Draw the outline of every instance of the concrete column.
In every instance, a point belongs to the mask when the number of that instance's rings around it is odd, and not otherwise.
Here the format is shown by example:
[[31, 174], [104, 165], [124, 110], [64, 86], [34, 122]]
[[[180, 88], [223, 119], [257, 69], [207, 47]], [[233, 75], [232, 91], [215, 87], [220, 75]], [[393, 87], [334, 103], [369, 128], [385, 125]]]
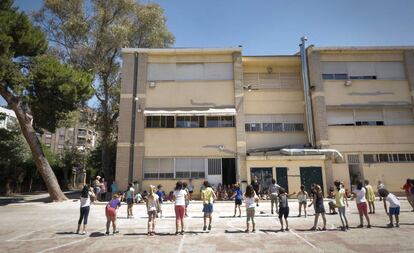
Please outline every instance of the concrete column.
[[326, 148], [330, 146], [329, 142], [327, 124], [326, 111], [325, 96], [322, 78], [320, 59], [319, 52], [312, 52], [309, 56], [309, 65], [311, 93], [311, 97], [313, 109], [314, 122], [315, 130], [315, 134], [316, 146], [319, 148]]
[[236, 171], [236, 181], [240, 182], [247, 179], [240, 176], [245, 174], [246, 166], [246, 141], [245, 126], [244, 103], [243, 75], [243, 69], [241, 53], [237, 52], [238, 53], [233, 53], [233, 64], [234, 86], [235, 101], [236, 113], [236, 120], [235, 118], [236, 125], [236, 129], [237, 153], [238, 161]]
[[414, 114], [414, 51], [410, 50], [406, 50], [405, 52], [404, 50], [404, 62], [407, 79], [408, 81], [411, 94], [412, 102], [413, 108], [412, 106], [413, 116]]

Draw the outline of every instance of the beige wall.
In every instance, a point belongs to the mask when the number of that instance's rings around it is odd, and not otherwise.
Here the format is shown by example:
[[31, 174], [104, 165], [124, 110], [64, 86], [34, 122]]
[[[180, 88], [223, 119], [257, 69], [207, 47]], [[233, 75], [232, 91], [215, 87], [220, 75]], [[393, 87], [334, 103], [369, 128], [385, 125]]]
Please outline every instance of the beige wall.
[[348, 164], [346, 163], [333, 163], [332, 166], [332, 176], [333, 180], [338, 180], [342, 182], [344, 182], [345, 188], [349, 189], [350, 183], [350, 178]]
[[307, 137], [305, 132], [289, 132], [283, 133], [251, 132], [246, 132], [247, 148], [250, 149], [259, 148], [274, 147], [288, 145], [303, 144], [307, 144]]
[[[177, 179], [173, 180], [143, 180], [142, 185], [141, 183], [140, 190], [142, 191], [147, 190], [148, 192], [149, 185], [153, 185], [157, 187], [160, 183], [162, 185], [166, 195], [168, 195], [170, 191], [174, 191], [175, 186], [177, 181], [182, 180], [180, 181], [187, 182], [188, 184], [188, 180], [184, 179]], [[193, 178], [192, 183], [194, 186], [194, 190], [193, 197], [198, 198], [196, 199], [200, 198], [200, 188], [202, 184], [204, 181], [204, 179], [194, 179]]]
[[303, 94], [302, 90], [278, 89], [274, 89], [272, 90], [262, 90], [247, 92], [245, 92], [245, 114], [291, 114], [304, 113]]
[[409, 85], [407, 81], [379, 80], [351, 80], [351, 86], [344, 86], [345, 80], [332, 80], [330, 81], [324, 80], [325, 101], [327, 106], [332, 105], [369, 104], [375, 103], [380, 104], [388, 103], [403, 104], [411, 104], [411, 99]]
[[406, 125], [404, 126], [329, 126], [328, 129], [329, 138], [332, 148], [336, 148], [342, 152], [377, 151], [388, 152], [397, 151], [414, 151], [414, 125]]
[[210, 156], [216, 156], [220, 157], [225, 156], [230, 156], [235, 157], [230, 154], [222, 152], [217, 148], [202, 148], [206, 145], [224, 145], [224, 148], [236, 152], [236, 132], [235, 128], [189, 128], [181, 129], [177, 128], [173, 129], [151, 129], [147, 128], [145, 131], [145, 156], [199, 156], [203, 157]]
[[151, 54], [148, 59], [148, 63], [180, 63], [201, 62], [211, 63], [218, 62], [225, 62], [232, 63], [233, 59], [231, 53], [227, 54], [203, 54], [200, 50], [200, 54], [189, 54], [171, 55]]
[[412, 163], [380, 163], [376, 164], [363, 164], [363, 169], [364, 177], [369, 180], [372, 185], [376, 186], [379, 179], [383, 182], [386, 188], [390, 191], [396, 193], [401, 193], [404, 191], [401, 188], [406, 181], [407, 178], [413, 178], [414, 164]]
[[402, 52], [382, 52], [378, 51], [374, 52], [370, 51], [365, 51], [347, 52], [347, 53], [336, 51], [332, 51], [330, 52], [326, 51], [321, 54], [320, 61], [403, 61], [403, 56]]
[[157, 82], [155, 88], [149, 88], [147, 83], [146, 97], [147, 99], [146, 106], [150, 108], [165, 107], [189, 107], [234, 106], [234, 83], [231, 79], [230, 81], [189, 81], [185, 82], [181, 81], [161, 82]]
[[248, 183], [252, 182], [251, 181], [250, 174], [250, 169], [254, 167], [273, 167], [273, 178], [276, 179], [276, 175], [275, 170], [276, 167], [288, 167], [288, 181], [289, 193], [298, 192], [300, 189], [301, 182], [300, 175], [300, 167], [307, 167], [314, 166], [322, 168], [322, 173], [325, 192], [327, 188], [326, 185], [325, 169], [324, 162], [324, 156], [317, 156], [307, 157], [299, 156], [295, 157], [289, 156], [249, 156], [247, 159], [247, 169], [246, 173]]

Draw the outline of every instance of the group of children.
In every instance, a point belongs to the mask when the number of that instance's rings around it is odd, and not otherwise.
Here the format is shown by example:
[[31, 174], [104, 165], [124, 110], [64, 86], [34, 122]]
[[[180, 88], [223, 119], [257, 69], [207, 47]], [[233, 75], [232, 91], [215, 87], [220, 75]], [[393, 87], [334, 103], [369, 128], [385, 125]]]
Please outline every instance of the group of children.
[[[288, 194], [284, 188], [277, 185], [275, 180], [272, 180], [272, 184], [269, 189], [269, 194], [271, 201], [271, 214], [275, 209], [281, 224], [281, 231], [289, 231], [288, 221], [289, 211], [289, 198], [296, 196], [299, 206], [299, 212], [298, 217], [302, 216], [302, 209], [306, 219], [307, 215], [306, 208], [313, 206], [315, 211], [314, 224], [310, 230], [317, 230], [319, 216], [322, 216], [323, 224], [322, 230], [326, 230], [326, 222], [323, 191], [320, 185], [313, 185], [309, 195], [305, 190], [304, 184], [300, 187], [300, 191], [297, 193]], [[243, 200], [246, 208], [246, 228], [245, 232], [256, 232], [255, 214], [255, 210], [259, 203], [259, 197], [252, 185], [247, 186], [245, 194], [243, 194], [239, 184], [235, 184], [233, 192], [230, 198], [235, 200], [234, 216], [241, 217], [241, 207]], [[352, 198], [355, 198], [360, 219], [360, 223], [358, 227], [362, 228], [364, 225], [364, 216], [367, 222], [367, 228], [371, 228], [371, 225], [368, 213], [368, 206], [371, 213], [375, 213], [375, 195], [373, 190], [368, 181], [358, 181], [356, 187], [352, 193]], [[176, 235], [185, 233], [185, 229], [184, 219], [187, 214], [187, 208], [192, 195], [187, 184], [180, 181], [178, 181], [172, 194], [172, 198], [176, 219]], [[160, 184], [157, 188], [152, 185], [150, 185], [145, 200], [148, 216], [148, 235], [152, 237], [155, 233], [156, 218], [162, 215], [162, 205], [165, 195]], [[211, 185], [205, 180], [201, 190], [201, 199], [203, 203], [204, 222], [203, 231], [212, 230], [212, 215], [217, 195]], [[348, 196], [345, 190], [344, 184], [339, 181], [335, 181], [334, 202], [331, 206], [337, 209], [342, 224], [341, 228], [344, 232], [349, 229], [348, 219], [346, 213], [346, 207], [348, 207]], [[399, 223], [400, 203], [396, 196], [388, 191], [384, 188], [379, 188], [378, 193], [383, 200], [385, 210], [389, 217], [390, 222], [387, 227], [394, 227], [393, 219], [395, 218], [395, 226], [399, 228]], [[114, 194], [111, 201], [106, 205], [105, 212], [107, 218], [106, 229], [106, 234], [109, 235], [109, 229], [112, 222], [113, 234], [118, 233], [116, 222], [117, 210], [121, 205], [121, 195]], [[84, 225], [82, 234], [86, 233], [86, 227], [90, 203], [90, 197], [93, 197], [93, 190], [86, 186], [82, 189], [81, 198], [81, 206], [77, 232], [79, 231], [83, 219]], [[127, 206], [127, 217], [133, 217], [132, 211], [134, 190], [130, 183], [125, 195]], [[307, 203], [308, 199], [312, 200], [310, 204]], [[389, 209], [387, 209], [387, 201], [389, 204]]]

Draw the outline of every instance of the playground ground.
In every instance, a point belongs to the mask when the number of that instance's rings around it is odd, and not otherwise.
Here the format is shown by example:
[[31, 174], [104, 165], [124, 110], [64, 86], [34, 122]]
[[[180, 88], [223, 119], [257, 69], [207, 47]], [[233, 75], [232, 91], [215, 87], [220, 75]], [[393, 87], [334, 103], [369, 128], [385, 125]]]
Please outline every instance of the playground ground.
[[87, 235], [79, 235], [75, 233], [79, 210], [79, 200], [71, 200], [60, 203], [50, 203], [36, 202], [7, 204], [0, 206], [0, 252], [149, 252], [199, 253], [212, 252], [376, 252], [414, 252], [414, 214], [406, 200], [402, 199], [400, 222], [400, 228], [385, 228], [388, 221], [382, 202], [376, 201], [377, 213], [371, 216], [372, 228], [358, 229], [359, 219], [354, 201], [350, 201], [350, 207], [347, 211], [351, 229], [347, 232], [343, 232], [336, 228], [341, 224], [338, 215], [327, 215], [328, 231], [309, 231], [313, 224], [313, 208], [309, 209], [308, 218], [297, 218], [298, 208], [296, 201], [290, 202], [290, 214], [289, 219], [290, 231], [280, 232], [280, 223], [275, 215], [270, 215], [270, 202], [261, 202], [256, 211], [256, 233], [245, 234], [245, 210], [242, 206], [242, 218], [233, 218], [233, 202], [216, 202], [212, 230], [208, 233], [202, 231], [202, 204], [198, 202], [191, 202], [184, 235], [174, 235], [175, 227], [173, 204], [170, 203], [163, 205], [164, 218], [157, 220], [157, 235], [152, 237], [147, 236], [146, 212], [144, 204], [134, 205], [134, 219], [126, 219], [126, 205], [122, 206], [118, 213], [118, 224], [120, 233], [114, 236], [104, 236], [105, 228], [104, 203], [91, 205]]

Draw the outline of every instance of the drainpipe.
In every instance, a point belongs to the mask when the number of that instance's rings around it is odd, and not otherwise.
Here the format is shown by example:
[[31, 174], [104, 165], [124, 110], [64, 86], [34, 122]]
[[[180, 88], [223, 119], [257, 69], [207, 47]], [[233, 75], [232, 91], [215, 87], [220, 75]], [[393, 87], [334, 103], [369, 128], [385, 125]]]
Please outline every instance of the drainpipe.
[[137, 93], [138, 71], [138, 53], [134, 53], [134, 68], [133, 89], [133, 97], [132, 101], [131, 120], [131, 129], [130, 136], [131, 134], [130, 143], [130, 151], [129, 164], [128, 183], [133, 181], [134, 160], [135, 140], [136, 115], [137, 107]]
[[305, 105], [305, 116], [306, 120], [308, 141], [311, 146], [314, 147], [314, 133], [313, 118], [311, 101], [310, 92], [309, 77], [308, 73], [307, 52], [305, 42], [306, 44], [307, 38], [307, 37], [303, 36], [305, 37], [301, 37], [300, 51], [301, 61], [301, 67], [303, 86]]

